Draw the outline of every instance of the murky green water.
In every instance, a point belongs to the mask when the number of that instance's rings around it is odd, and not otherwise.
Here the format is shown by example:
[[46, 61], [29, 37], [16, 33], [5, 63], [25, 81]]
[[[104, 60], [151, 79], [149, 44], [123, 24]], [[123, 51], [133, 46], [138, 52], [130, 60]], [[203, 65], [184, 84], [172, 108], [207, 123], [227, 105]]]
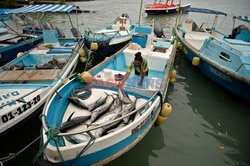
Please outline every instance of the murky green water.
[[[195, 67], [179, 52], [176, 57], [175, 68], [178, 73], [175, 84], [169, 86], [167, 99], [172, 105], [173, 111], [165, 124], [159, 127], [152, 127], [148, 134], [131, 150], [117, 159], [107, 165], [140, 165], [144, 166], [149, 165], [171, 165], [182, 166], [191, 165], [193, 166], [208, 165], [250, 165], [250, 134], [249, 130], [250, 114], [250, 104], [245, 102], [226, 91], [211, 81], [205, 76]], [[97, 0], [95, 1], [77, 3], [82, 9], [96, 11], [96, 13], [84, 13], [79, 16], [79, 25], [82, 32], [87, 28], [94, 29], [113, 23], [116, 17], [123, 13], [127, 13], [135, 24], [138, 19], [140, 0]], [[181, 1], [190, 4], [195, 7], [210, 8], [225, 11], [229, 16], [220, 20], [219, 26], [224, 32], [229, 33], [232, 27], [232, 21], [231, 17], [234, 15], [246, 15], [250, 16], [250, 0], [212, 0], [208, 1], [200, 0]], [[176, 15], [162, 16], [147, 16], [144, 14], [142, 18], [142, 23], [147, 24], [151, 24], [153, 19], [160, 20], [166, 32], [167, 36], [171, 36], [171, 30], [175, 22]], [[47, 16], [47, 20], [64, 29], [68, 29], [70, 26], [67, 16], [57, 15]], [[32, 159], [32, 155], [38, 151], [37, 146], [27, 152], [29, 154], [19, 160], [25, 163]], [[195, 17], [201, 22], [212, 19], [211, 15], [203, 17], [199, 15]], [[73, 24], [76, 24], [75, 16], [72, 15]], [[154, 1], [145, 0], [146, 4]]]

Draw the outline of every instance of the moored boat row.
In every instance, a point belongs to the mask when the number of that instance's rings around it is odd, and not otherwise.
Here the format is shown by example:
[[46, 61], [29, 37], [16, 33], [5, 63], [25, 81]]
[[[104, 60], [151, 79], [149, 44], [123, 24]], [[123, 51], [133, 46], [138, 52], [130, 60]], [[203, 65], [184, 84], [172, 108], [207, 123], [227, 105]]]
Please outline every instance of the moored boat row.
[[[250, 62], [250, 58], [249, 54], [250, 48], [250, 33], [249, 29], [245, 25], [241, 25], [232, 28], [232, 34], [226, 35], [216, 29], [217, 20], [219, 16], [226, 16], [227, 14], [219, 11], [204, 9], [195, 8], [191, 8], [186, 11], [190, 12], [210, 14], [215, 16], [214, 21], [211, 27], [201, 27], [205, 24], [203, 23], [199, 28], [193, 19], [189, 18], [184, 20], [175, 30], [175, 32], [182, 46], [187, 58], [192, 61], [193, 65], [198, 66], [202, 72], [215, 82], [231, 92], [241, 97], [246, 100], [250, 101], [250, 70], [249, 66]], [[239, 16], [233, 18], [235, 23], [236, 18], [237, 19], [245, 22], [249, 22], [248, 17], [237, 17]]]
[[[160, 24], [156, 21], [150, 26], [138, 24], [133, 24], [126, 13], [117, 18], [115, 24], [94, 31], [88, 30], [83, 34], [76, 28], [72, 26], [71, 32], [75, 38], [67, 38], [61, 39], [55, 29], [43, 29], [40, 37], [43, 41], [34, 48], [24, 54], [20, 54], [13, 60], [3, 65], [0, 69], [0, 112], [0, 136], [3, 136], [33, 114], [45, 103], [41, 117], [42, 121], [42, 140], [43, 148], [42, 158], [48, 162], [60, 165], [66, 164], [73, 165], [103, 165], [113, 160], [126, 152], [137, 144], [146, 134], [155, 123], [160, 124], [164, 123], [171, 111], [171, 105], [164, 103], [169, 82], [173, 82], [176, 74], [173, 67], [177, 46], [183, 50], [194, 66], [198, 66], [203, 73], [222, 86], [249, 101], [249, 29], [244, 26], [233, 27], [232, 34], [226, 35], [218, 31], [215, 27], [219, 15], [227, 15], [226, 13], [207, 9], [190, 8], [190, 4], [184, 12], [196, 12], [216, 15], [212, 28], [203, 28], [203, 23], [199, 28], [193, 19], [185, 19], [174, 28], [174, 35], [167, 39]], [[9, 13], [38, 12], [50, 12], [64, 11], [68, 13], [77, 7], [71, 5], [31, 5], [13, 11]], [[74, 73], [79, 58], [83, 62], [79, 64], [85, 66], [84, 73]], [[249, 22], [248, 17], [233, 17], [239, 20]], [[40, 153], [35, 157], [40, 157]]]

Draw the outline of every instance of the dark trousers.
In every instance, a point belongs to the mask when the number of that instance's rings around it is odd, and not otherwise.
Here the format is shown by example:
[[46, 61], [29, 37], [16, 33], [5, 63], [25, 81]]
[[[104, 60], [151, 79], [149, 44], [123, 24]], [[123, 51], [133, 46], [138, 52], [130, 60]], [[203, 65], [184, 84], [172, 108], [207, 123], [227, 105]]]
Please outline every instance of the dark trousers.
[[[133, 71], [135, 71], [135, 75], [140, 75], [141, 73], [136, 70]], [[148, 69], [145, 75], [146, 76], [148, 76]]]

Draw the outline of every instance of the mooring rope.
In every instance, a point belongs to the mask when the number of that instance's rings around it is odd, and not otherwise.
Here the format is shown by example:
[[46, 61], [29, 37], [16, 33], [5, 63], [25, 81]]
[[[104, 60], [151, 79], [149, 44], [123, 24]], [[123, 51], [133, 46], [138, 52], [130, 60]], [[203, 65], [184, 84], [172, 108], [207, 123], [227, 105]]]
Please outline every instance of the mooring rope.
[[2, 166], [4, 162], [5, 163], [17, 157], [27, 149], [31, 146], [37, 141], [41, 138], [41, 135], [39, 136], [34, 140], [26, 146], [16, 153], [9, 153], [9, 155], [5, 157], [1, 157], [0, 160], [0, 166], [1, 166], [2, 163]]
[[58, 134], [58, 130], [54, 128], [49, 128], [46, 134], [48, 139], [47, 140], [42, 146], [32, 161], [32, 165], [34, 165], [37, 160], [43, 153], [47, 146], [50, 141], [54, 141], [56, 145], [57, 151], [60, 157], [62, 162], [64, 162], [64, 160], [60, 151], [59, 147], [60, 143]]

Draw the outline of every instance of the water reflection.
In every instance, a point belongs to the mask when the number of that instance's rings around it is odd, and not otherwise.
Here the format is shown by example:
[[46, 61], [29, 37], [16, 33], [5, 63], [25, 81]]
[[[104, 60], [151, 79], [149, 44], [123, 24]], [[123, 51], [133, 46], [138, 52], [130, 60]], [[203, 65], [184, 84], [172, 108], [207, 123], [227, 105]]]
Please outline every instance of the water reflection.
[[[178, 89], [172, 89], [172, 91], [183, 91], [183, 93], [177, 93], [183, 96], [173, 96], [172, 100], [182, 97], [182, 103], [187, 103], [193, 113], [192, 115], [195, 121], [199, 122], [199, 131], [193, 134], [203, 140], [204, 133], [207, 138], [202, 141], [207, 140], [210, 145], [215, 147], [210, 153], [222, 153], [227, 156], [228, 159], [224, 159], [221, 155], [221, 159], [226, 165], [229, 163], [248, 165], [250, 158], [245, 156], [250, 156], [249, 145], [248, 140], [250, 139], [250, 135], [248, 132], [248, 123], [250, 119], [250, 104], [235, 96], [225, 90], [213, 82], [200, 72], [200, 70], [192, 66], [190, 62], [182, 55], [178, 54], [176, 60], [176, 68], [178, 75], [177, 82], [182, 88], [178, 87]], [[172, 95], [171, 90], [168, 95]]]
[[159, 156], [160, 155], [156, 152], [159, 150], [165, 147], [164, 136], [161, 127], [155, 127], [153, 126], [144, 138], [133, 148], [127, 153], [126, 153], [110, 163], [107, 165], [118, 165], [123, 166], [132, 165], [136, 165], [149, 166], [150, 164], [149, 162], [149, 158], [158, 158]]

